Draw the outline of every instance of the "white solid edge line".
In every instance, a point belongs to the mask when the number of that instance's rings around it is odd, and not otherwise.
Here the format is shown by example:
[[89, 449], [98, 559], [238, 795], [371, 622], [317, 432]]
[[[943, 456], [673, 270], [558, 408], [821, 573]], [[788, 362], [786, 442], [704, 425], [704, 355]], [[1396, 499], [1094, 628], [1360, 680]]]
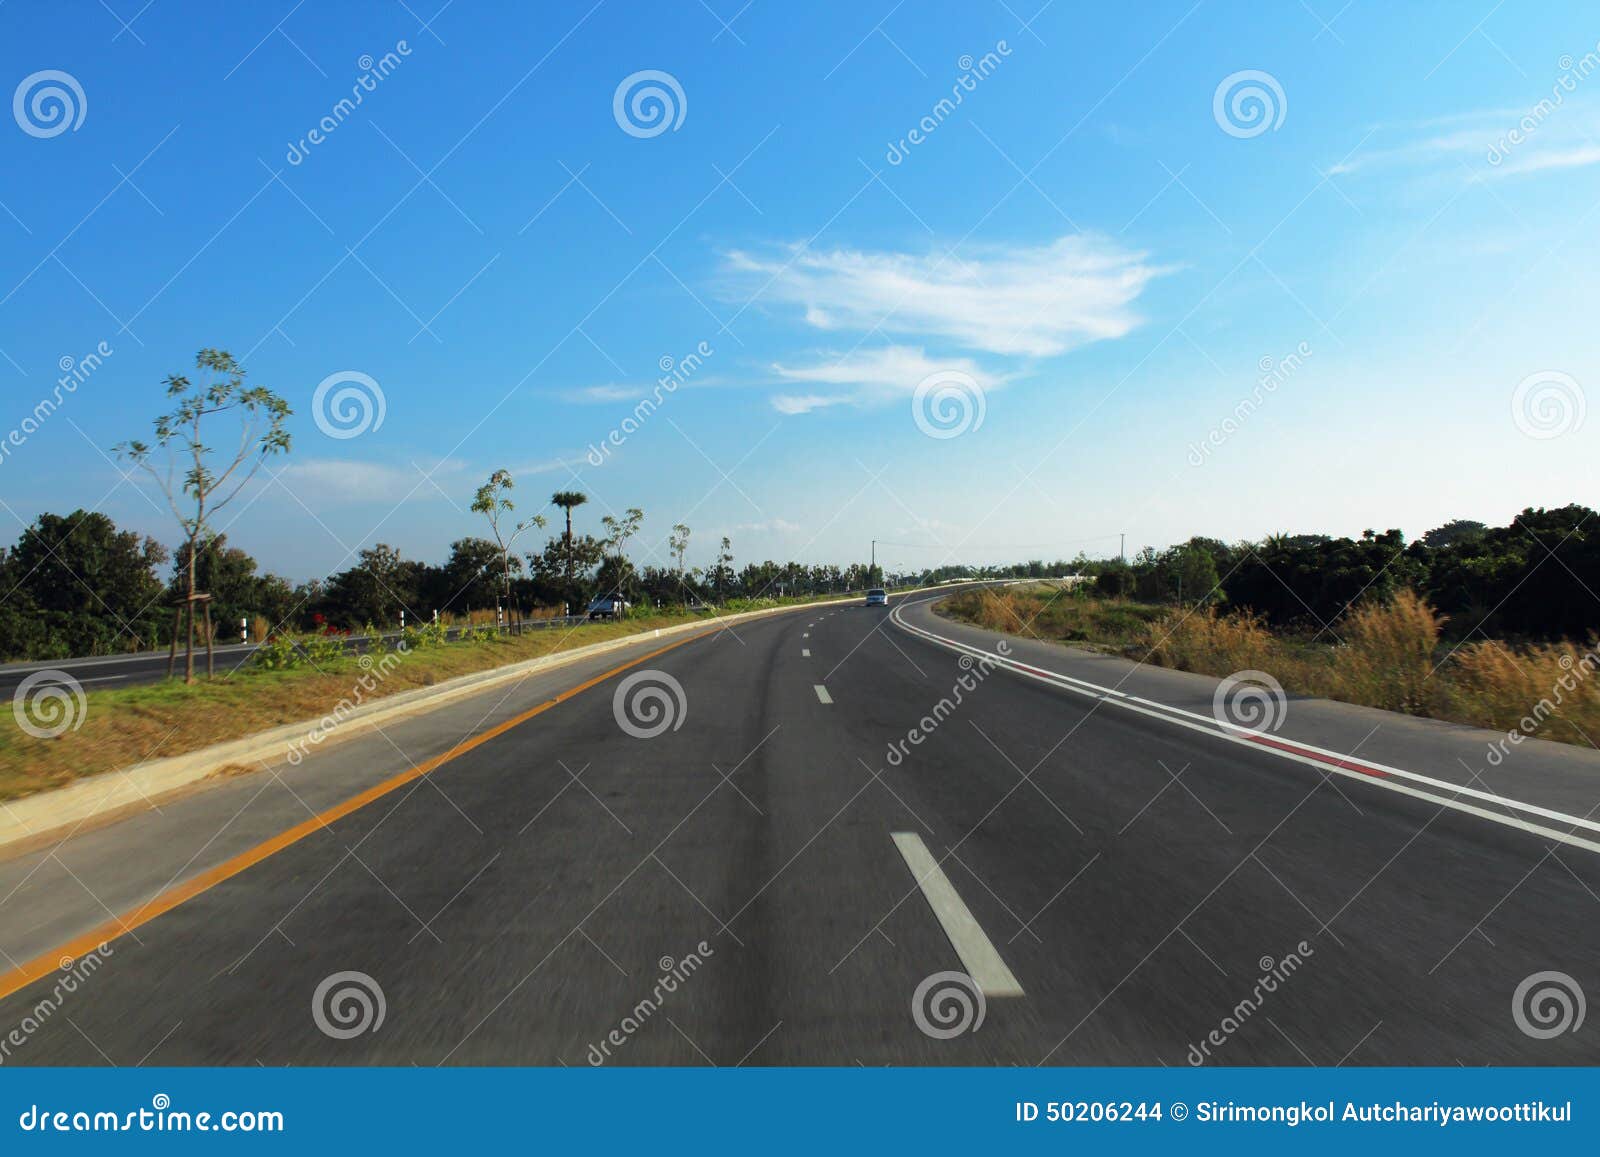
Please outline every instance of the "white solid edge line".
[[[1256, 734], [1240, 727], [1231, 733], [1212, 718], [1065, 675], [1030, 669], [980, 648], [949, 639], [910, 624], [895, 616], [897, 626], [947, 649], [983, 657], [1022, 676], [1220, 739], [1383, 789], [1392, 791], [1600, 854], [1600, 843], [1424, 790], [1308, 756], [1252, 741], [1245, 736]], [[1387, 774], [1450, 792], [1454, 797], [1465, 796], [1600, 833], [1600, 822], [1442, 780], [1363, 758], [1357, 762]], [[1295, 739], [1295, 746], [1335, 760], [1354, 759]]]
[[824, 704], [831, 704], [833, 701], [827, 689], [823, 684], [814, 685], [814, 690], [820, 702]]
[[970, 977], [985, 997], [1023, 996], [1023, 989], [933, 856], [919, 835], [913, 832], [890, 833], [896, 847]]

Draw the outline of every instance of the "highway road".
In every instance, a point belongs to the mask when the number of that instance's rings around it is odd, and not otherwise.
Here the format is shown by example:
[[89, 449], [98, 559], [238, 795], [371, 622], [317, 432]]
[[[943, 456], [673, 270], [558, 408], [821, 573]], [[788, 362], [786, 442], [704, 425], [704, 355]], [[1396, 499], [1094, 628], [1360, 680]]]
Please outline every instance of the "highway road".
[[[951, 624], [913, 595], [887, 613], [855, 605], [779, 615], [622, 660], [613, 655], [386, 734], [335, 745], [297, 767], [242, 777], [146, 816], [0, 863], [0, 946], [14, 965], [42, 960], [40, 979], [0, 983], [0, 1032], [35, 1019], [6, 1064], [1079, 1065], [1587, 1064], [1595, 1057], [1595, 1025], [1549, 1034], [1549, 998], [1514, 1011], [1515, 994], [1549, 992], [1548, 972], [1600, 992], [1600, 841], [1586, 814], [1600, 798], [1600, 766], [1588, 753], [1541, 750], [1488, 773], [1481, 732], [1297, 699], [1269, 743], [1232, 736], [1207, 722], [1215, 681], [1016, 640], [1009, 655], [1035, 672], [994, 669], [928, 634], [992, 654], [999, 636]], [[91, 975], [63, 997], [52, 954], [85, 956], [84, 934], [115, 912], [128, 923]], [[1139, 693], [1138, 701], [1070, 688], [1061, 676]], [[327, 810], [363, 790], [362, 806]]]

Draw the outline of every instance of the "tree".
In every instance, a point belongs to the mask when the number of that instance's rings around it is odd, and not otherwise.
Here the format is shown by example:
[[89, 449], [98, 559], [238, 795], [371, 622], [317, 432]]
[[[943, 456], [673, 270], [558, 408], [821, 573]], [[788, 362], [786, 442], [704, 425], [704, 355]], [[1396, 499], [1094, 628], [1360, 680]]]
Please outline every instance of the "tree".
[[551, 503], [563, 509], [565, 516], [565, 529], [563, 539], [567, 554], [567, 564], [564, 577], [568, 588], [572, 586], [574, 574], [572, 551], [573, 540], [572, 527], [572, 510], [588, 501], [587, 496], [581, 492], [568, 490], [554, 492], [551, 498]]
[[607, 533], [603, 542], [608, 553], [624, 556], [627, 541], [637, 534], [644, 516], [641, 508], [629, 508], [623, 517], [617, 518], [607, 514], [601, 518]]
[[541, 553], [527, 555], [535, 579], [541, 591], [571, 605], [583, 602], [585, 582], [579, 580], [578, 575], [588, 576], [590, 572], [601, 565], [604, 557], [603, 543], [589, 534], [567, 540], [560, 536], [550, 537]]
[[511, 590], [511, 563], [510, 550], [516, 539], [526, 530], [533, 527], [542, 528], [547, 524], [541, 514], [517, 523], [502, 535], [500, 516], [514, 511], [514, 506], [508, 495], [514, 484], [509, 470], [499, 469], [493, 472], [487, 482], [477, 490], [471, 509], [486, 516], [498, 547], [502, 566], [501, 594], [509, 601]]
[[1456, 519], [1425, 533], [1421, 540], [1427, 547], [1437, 549], [1457, 544], [1475, 541], [1482, 538], [1488, 529], [1484, 523], [1472, 520]]
[[[241, 619], [260, 614], [276, 629], [298, 609], [289, 582], [277, 576], [257, 574], [257, 561], [244, 550], [228, 546], [226, 536], [220, 534], [201, 545], [195, 567], [197, 585], [209, 595], [217, 627], [230, 635]], [[180, 600], [185, 590], [189, 568], [188, 547], [186, 543], [176, 554], [169, 590], [170, 600]]]
[[[169, 375], [165, 380], [168, 398], [177, 400], [173, 410], [154, 419], [155, 445], [132, 439], [117, 446], [114, 451], [145, 469], [161, 487], [182, 531], [187, 562], [183, 598], [174, 617], [174, 632], [168, 667], [170, 677], [176, 656], [179, 625], [186, 620], [185, 682], [194, 682], [195, 604], [200, 601], [206, 618], [207, 677], [214, 673], [211, 621], [207, 596], [198, 591], [196, 565], [199, 547], [214, 537], [210, 521], [242, 491], [267, 457], [290, 450], [290, 436], [285, 425], [291, 411], [286, 401], [264, 386], [246, 387], [244, 371], [229, 352], [207, 347], [196, 355], [196, 368], [209, 376], [205, 383], [194, 383], [185, 375]], [[226, 466], [212, 467], [213, 448], [202, 441], [205, 419], [231, 414], [240, 420], [241, 432], [237, 449], [223, 452]], [[166, 453], [166, 472], [159, 471], [152, 460], [158, 448]], [[180, 461], [185, 460], [181, 481], [175, 476]]]
[[118, 529], [107, 515], [79, 509], [66, 516], [41, 513], [0, 563], [0, 646], [0, 656], [7, 658], [63, 658], [159, 644], [160, 618], [154, 611], [163, 590], [156, 570], [169, 558], [166, 549], [153, 539]]
[[691, 533], [689, 526], [681, 524], [675, 524], [669, 537], [669, 548], [672, 554], [676, 556], [678, 573], [681, 581], [684, 573], [684, 560]]
[[357, 565], [330, 578], [321, 603], [322, 613], [332, 622], [346, 629], [358, 629], [370, 624], [381, 626], [394, 622], [401, 611], [416, 601], [416, 589], [420, 577], [418, 564], [403, 559], [396, 548], [380, 543], [359, 552]]
[[[475, 537], [468, 537], [452, 542], [450, 555], [443, 567], [441, 588], [432, 603], [435, 609], [451, 610], [458, 604], [470, 609], [474, 606], [487, 606], [501, 587], [501, 574], [505, 565], [500, 548], [495, 542]], [[521, 571], [521, 559], [511, 559], [510, 566], [515, 571]]]
[[734, 579], [732, 564], [734, 560], [729, 537], [722, 536], [711, 578], [714, 592], [719, 602], [724, 602]]

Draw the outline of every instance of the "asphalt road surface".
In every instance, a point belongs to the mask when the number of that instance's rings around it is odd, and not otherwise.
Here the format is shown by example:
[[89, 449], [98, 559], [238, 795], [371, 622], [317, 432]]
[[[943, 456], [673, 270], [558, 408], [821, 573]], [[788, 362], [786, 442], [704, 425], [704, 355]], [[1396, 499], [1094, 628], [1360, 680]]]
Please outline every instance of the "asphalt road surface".
[[[95, 973], [50, 1009], [6, 1064], [1160, 1064], [1297, 1065], [1592, 1063], [1595, 1026], [1543, 1034], [1551, 1006], [1513, 1012], [1514, 993], [1532, 976], [1553, 971], [1600, 992], [1600, 880], [1595, 851], [1398, 791], [1381, 775], [1336, 775], [1262, 748], [963, 660], [876, 610], [853, 605], [780, 615], [678, 646], [551, 705], [440, 766], [234, 874], [117, 939]], [[52, 996], [49, 977], [0, 1000], [0, 1036]], [[898, 607], [909, 626], [946, 628], [916, 596]], [[365, 749], [390, 771], [405, 770], [412, 754], [375, 741]], [[1456, 731], [1406, 720], [1447, 754]]]

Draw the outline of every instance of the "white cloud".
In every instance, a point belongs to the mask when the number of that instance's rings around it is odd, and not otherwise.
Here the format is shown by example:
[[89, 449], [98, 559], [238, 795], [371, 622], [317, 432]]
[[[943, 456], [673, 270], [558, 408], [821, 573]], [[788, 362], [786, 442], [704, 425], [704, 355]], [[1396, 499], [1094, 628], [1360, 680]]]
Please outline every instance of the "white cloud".
[[793, 533], [801, 530], [800, 525], [781, 518], [774, 518], [763, 521], [737, 524], [730, 528], [729, 533]]
[[357, 460], [312, 458], [293, 461], [278, 476], [279, 482], [313, 510], [328, 503], [377, 501], [398, 502], [407, 499], [433, 499], [439, 497], [440, 490], [450, 492], [465, 464], [455, 460], [446, 460], [430, 470], [431, 464], [397, 466]]
[[773, 365], [774, 372], [784, 380], [838, 388], [829, 393], [781, 394], [772, 397], [773, 406], [784, 414], [799, 414], [839, 404], [867, 405], [887, 403], [912, 394], [920, 382], [934, 374], [955, 372], [967, 375], [986, 393], [1003, 385], [1005, 378], [992, 374], [967, 357], [932, 358], [920, 347], [889, 346], [875, 349], [822, 355], [824, 360], [805, 366]]
[[562, 394], [566, 400], [583, 403], [599, 403], [629, 401], [633, 401], [645, 394], [645, 387], [614, 384], [605, 384], [567, 390]]
[[1143, 321], [1132, 307], [1150, 280], [1164, 270], [1149, 264], [1144, 253], [1124, 249], [1109, 239], [1074, 234], [1042, 246], [990, 246], [975, 250], [972, 257], [836, 249], [821, 251], [796, 246], [769, 256], [738, 250], [725, 255], [726, 270], [747, 297], [754, 285], [761, 296], [803, 307], [806, 323], [823, 330], [884, 331], [933, 337], [964, 348], [1018, 356], [1051, 356], [1096, 341], [1122, 337]]
[[1372, 147], [1364, 146], [1328, 168], [1329, 175], [1344, 175], [1373, 170], [1430, 170], [1440, 168], [1479, 179], [1600, 165], [1600, 148], [1591, 143], [1600, 130], [1600, 114], [1590, 102], [1550, 100], [1524, 108], [1479, 110], [1426, 121], [1378, 126], [1370, 136]]

